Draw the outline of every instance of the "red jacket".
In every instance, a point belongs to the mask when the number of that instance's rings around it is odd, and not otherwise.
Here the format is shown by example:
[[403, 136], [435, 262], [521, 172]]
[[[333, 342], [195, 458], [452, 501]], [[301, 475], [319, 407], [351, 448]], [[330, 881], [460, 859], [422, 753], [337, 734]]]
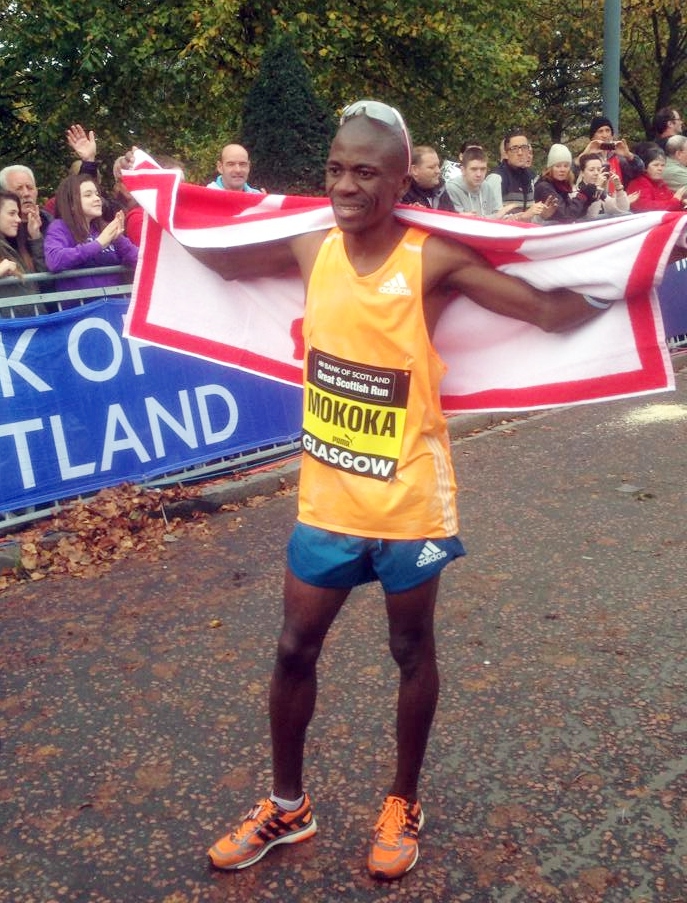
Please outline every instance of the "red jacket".
[[128, 238], [138, 247], [140, 247], [142, 235], [143, 217], [143, 208], [137, 204], [128, 210], [125, 215], [125, 231]]
[[675, 198], [673, 190], [663, 181], [654, 181], [644, 174], [634, 179], [625, 187], [628, 194], [640, 191], [640, 197], [630, 205], [633, 212], [640, 212], [660, 210], [674, 211], [683, 209], [682, 201]]

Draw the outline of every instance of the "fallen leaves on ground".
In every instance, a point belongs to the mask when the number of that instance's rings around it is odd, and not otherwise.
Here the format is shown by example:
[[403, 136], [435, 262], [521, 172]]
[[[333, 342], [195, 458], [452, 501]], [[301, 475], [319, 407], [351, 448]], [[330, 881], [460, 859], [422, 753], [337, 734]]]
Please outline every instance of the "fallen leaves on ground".
[[177, 540], [188, 526], [181, 517], [168, 517], [171, 504], [196, 496], [201, 490], [194, 486], [180, 486], [162, 489], [143, 488], [132, 484], [123, 485], [105, 489], [88, 499], [75, 502], [37, 524], [10, 538], [16, 546], [16, 565], [0, 574], [0, 590], [22, 581], [36, 581], [52, 575], [66, 575], [80, 577], [95, 576], [110, 568], [113, 562], [135, 551], [155, 558], [164, 550], [167, 543]]

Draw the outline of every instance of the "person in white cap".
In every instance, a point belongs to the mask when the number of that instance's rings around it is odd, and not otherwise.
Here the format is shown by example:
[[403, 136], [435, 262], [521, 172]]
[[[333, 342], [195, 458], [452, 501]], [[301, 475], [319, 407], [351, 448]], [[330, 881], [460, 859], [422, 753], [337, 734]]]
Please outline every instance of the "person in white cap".
[[582, 184], [577, 192], [575, 192], [575, 180], [572, 169], [572, 156], [570, 151], [564, 144], [552, 144], [548, 154], [546, 166], [535, 186], [534, 199], [542, 202], [555, 201], [556, 208], [549, 220], [550, 223], [565, 223], [584, 218], [590, 203], [596, 198], [596, 186]]

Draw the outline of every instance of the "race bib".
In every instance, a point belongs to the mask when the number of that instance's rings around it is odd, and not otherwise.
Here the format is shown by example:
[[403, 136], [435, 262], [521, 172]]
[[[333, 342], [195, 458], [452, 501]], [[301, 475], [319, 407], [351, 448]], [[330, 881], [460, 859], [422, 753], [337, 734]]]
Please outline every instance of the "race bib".
[[362, 365], [311, 348], [309, 353], [305, 389], [302, 448], [313, 457], [332, 467], [375, 479], [390, 480], [397, 470], [406, 421], [410, 371]]

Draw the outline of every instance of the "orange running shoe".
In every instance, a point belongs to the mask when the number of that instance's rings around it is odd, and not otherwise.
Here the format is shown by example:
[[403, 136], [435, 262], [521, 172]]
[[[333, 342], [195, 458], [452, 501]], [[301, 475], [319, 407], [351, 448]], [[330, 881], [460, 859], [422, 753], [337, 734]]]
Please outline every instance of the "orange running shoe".
[[373, 839], [368, 858], [368, 870], [373, 877], [384, 880], [392, 880], [400, 877], [412, 869], [416, 863], [419, 855], [418, 834], [424, 824], [424, 815], [419, 802], [411, 803], [400, 797], [390, 795], [385, 798], [381, 813], [375, 825]]
[[303, 804], [294, 812], [282, 809], [269, 799], [260, 800], [246, 815], [242, 823], [237, 830], [221, 838], [209, 849], [208, 854], [211, 862], [216, 868], [228, 870], [239, 869], [249, 866], [257, 862], [273, 847], [279, 844], [287, 844], [301, 842], [316, 833], [317, 825], [312, 812], [309, 796], [305, 794]]

